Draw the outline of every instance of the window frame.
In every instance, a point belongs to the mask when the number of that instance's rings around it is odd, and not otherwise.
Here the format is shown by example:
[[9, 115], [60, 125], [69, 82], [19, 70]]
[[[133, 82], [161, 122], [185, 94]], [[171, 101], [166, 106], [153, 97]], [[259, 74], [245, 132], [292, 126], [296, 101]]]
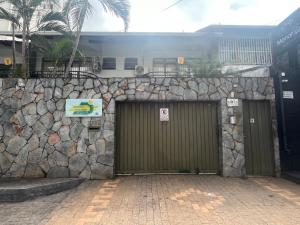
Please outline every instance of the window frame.
[[[116, 68], [116, 58], [114, 57], [103, 57], [102, 62], [102, 70], [116, 70], [117, 66]], [[109, 60], [107, 61], [112, 60], [111, 62], [105, 62], [105, 61]]]
[[[138, 64], [138, 58], [136, 57], [126, 57], [124, 60], [124, 70], [135, 70], [135, 69]], [[130, 61], [131, 60], [133, 61]], [[128, 62], [129, 61], [131, 62]]]

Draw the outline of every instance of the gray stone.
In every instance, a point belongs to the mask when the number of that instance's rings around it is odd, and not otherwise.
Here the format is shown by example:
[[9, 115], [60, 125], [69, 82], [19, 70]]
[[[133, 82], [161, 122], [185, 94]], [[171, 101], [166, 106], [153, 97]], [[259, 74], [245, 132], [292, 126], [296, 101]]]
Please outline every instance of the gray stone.
[[56, 132], [57, 131], [61, 128], [62, 124], [62, 123], [60, 120], [59, 122], [55, 122], [52, 127], [52, 130]]
[[44, 101], [46, 101], [46, 102], [52, 99], [53, 95], [53, 89], [51, 88], [45, 88], [44, 95]]
[[49, 112], [54, 113], [56, 110], [56, 106], [54, 101], [50, 100], [48, 101], [47, 102], [47, 107], [49, 111]]
[[68, 157], [60, 152], [59, 151], [55, 151], [50, 157], [54, 157], [53, 158], [55, 161], [57, 166], [68, 166]]
[[40, 100], [37, 105], [37, 113], [40, 115], [44, 115], [48, 111], [46, 102], [42, 100]]
[[29, 152], [28, 157], [28, 162], [32, 164], [39, 164], [42, 158], [43, 150], [44, 149], [38, 148], [34, 150]]
[[199, 87], [198, 91], [199, 95], [203, 95], [208, 93], [208, 85], [206, 83], [202, 82], [199, 83]]
[[29, 149], [28, 145], [25, 146], [21, 149], [19, 153], [15, 159], [15, 162], [17, 165], [26, 166], [27, 164]]
[[115, 100], [113, 99], [112, 98], [108, 105], [106, 109], [106, 112], [109, 113], [114, 113], [115, 111]]
[[48, 128], [45, 128], [43, 124], [41, 122], [37, 121], [32, 127], [34, 132], [40, 137], [41, 136], [46, 133], [47, 129]]
[[17, 124], [21, 126], [25, 126], [26, 124], [26, 122], [21, 110], [18, 110], [15, 115], [14, 115], [18, 122]]
[[110, 93], [114, 93], [118, 88], [118, 82], [116, 82], [112, 84], [109, 86], [109, 91]]
[[20, 136], [25, 138], [27, 141], [32, 135], [33, 131], [31, 127], [27, 126], [22, 130], [22, 131], [20, 135]]
[[113, 176], [113, 167], [106, 166], [99, 163], [91, 165], [91, 179], [105, 179], [112, 178]]
[[27, 105], [29, 103], [34, 102], [35, 99], [37, 95], [32, 93], [25, 92], [21, 100], [21, 105]]
[[[63, 91], [63, 98], [67, 98], [71, 93], [73, 91], [74, 87], [72, 84], [67, 84], [69, 85], [64, 86]], [[76, 92], [79, 96], [79, 92], [77, 91]]]
[[34, 90], [34, 92], [39, 94], [44, 93], [44, 86], [43, 88], [42, 84], [40, 84], [36, 86]]
[[98, 139], [95, 144], [96, 149], [96, 153], [97, 155], [101, 155], [105, 154], [105, 140], [101, 139]]
[[62, 78], [57, 78], [56, 81], [56, 86], [60, 88], [63, 88], [64, 84], [64, 82]]
[[80, 134], [85, 126], [80, 123], [77, 123], [73, 125], [70, 130], [70, 135], [73, 140], [77, 140]]
[[32, 126], [37, 122], [38, 116], [36, 115], [25, 115], [25, 117], [24, 117], [26, 122], [28, 126]]
[[170, 86], [169, 91], [176, 95], [183, 96], [184, 94], [184, 89], [180, 86]]
[[50, 129], [53, 125], [54, 121], [54, 118], [52, 114], [48, 112], [49, 113], [47, 113], [40, 118], [40, 122], [43, 124], [46, 129]]
[[12, 137], [8, 143], [8, 145], [6, 151], [14, 155], [17, 155], [23, 146], [27, 143], [26, 139], [22, 138], [24, 137], [15, 136], [13, 137]]
[[51, 154], [55, 151], [55, 147], [49, 144], [46, 144], [45, 147], [45, 149], [48, 155], [49, 154], [50, 155]]
[[107, 93], [108, 89], [108, 86], [106, 85], [101, 85], [99, 88], [101, 93], [103, 94]]
[[47, 177], [52, 178], [65, 178], [69, 177], [69, 169], [65, 167], [52, 167], [54, 168], [50, 168], [50, 170], [48, 172]]
[[4, 98], [3, 100], [3, 104], [7, 105], [8, 106], [13, 109], [18, 109], [20, 106], [20, 102], [17, 98], [13, 97], [14, 98]]
[[88, 159], [86, 155], [84, 154], [78, 153], [70, 158], [69, 163], [69, 168], [71, 172], [78, 174], [83, 171], [84, 168], [86, 167]]
[[103, 133], [103, 138], [107, 141], [114, 141], [114, 132], [111, 130], [104, 130]]
[[61, 88], [57, 87], [56, 87], [54, 91], [54, 98], [60, 99], [60, 97], [61, 99], [63, 95], [62, 90]]
[[77, 147], [75, 142], [71, 141], [67, 141], [65, 142], [59, 143], [55, 145], [55, 147], [57, 150], [58, 151], [69, 157], [73, 156], [76, 152]]
[[61, 121], [63, 116], [64, 116], [64, 112], [60, 111], [55, 111], [53, 114], [55, 122], [56, 121]]
[[50, 167], [49, 163], [47, 159], [45, 159], [41, 161], [39, 165], [41, 169], [42, 169], [45, 174], [47, 174], [50, 168]]
[[24, 177], [25, 170], [26, 166], [15, 163], [14, 162], [7, 173], [8, 175], [9, 173], [9, 177], [17, 178]]
[[79, 139], [78, 143], [77, 144], [77, 152], [80, 153], [86, 153], [87, 145], [85, 144], [85, 140], [83, 139]]
[[30, 92], [34, 92], [34, 88], [36, 81], [35, 79], [28, 79], [26, 84], [25, 87], [25, 91]]
[[191, 80], [191, 81], [188, 82], [188, 87], [196, 92], [198, 92], [198, 86], [197, 82]]
[[79, 91], [73, 91], [69, 94], [69, 98], [72, 99], [77, 99], [79, 95]]
[[89, 143], [91, 144], [95, 144], [96, 140], [98, 140], [100, 137], [100, 132], [94, 131], [90, 131], [88, 134], [89, 139]]
[[131, 90], [126, 90], [125, 93], [127, 95], [134, 95], [135, 93], [135, 89], [129, 89]]
[[126, 95], [121, 95], [117, 97], [116, 100], [117, 101], [124, 101], [128, 98], [127, 97]]
[[62, 119], [62, 121], [63, 125], [67, 126], [71, 125], [72, 122], [70, 118], [68, 117], [63, 116]]
[[22, 111], [24, 115], [35, 115], [37, 111], [37, 108], [35, 103], [31, 103], [29, 104], [24, 107]]
[[84, 88], [87, 89], [92, 89], [94, 87], [93, 84], [93, 80], [91, 79], [86, 79], [86, 81], [84, 85]]
[[9, 78], [7, 79], [2, 79], [2, 88], [5, 89], [11, 88], [15, 88], [18, 82], [18, 80], [16, 79]]
[[87, 165], [84, 170], [80, 173], [79, 177], [86, 179], [91, 179], [91, 170], [89, 166]]
[[4, 131], [2, 126], [0, 124], [0, 136], [1, 138], [4, 134]]
[[45, 174], [44, 173], [38, 165], [34, 165], [28, 164], [25, 171], [25, 175], [24, 175], [25, 177], [36, 178], [45, 177]]
[[209, 96], [210, 100], [220, 100], [221, 98], [220, 94], [218, 93], [220, 92], [215, 92], [217, 93], [212, 94]]
[[70, 135], [69, 137], [70, 130], [69, 126], [64, 126], [60, 128], [59, 131], [59, 136], [60, 136], [62, 141], [65, 141], [70, 140]]
[[57, 110], [61, 110], [61, 111], [65, 109], [65, 100], [64, 99], [60, 99], [56, 104], [56, 106]]
[[31, 151], [38, 148], [39, 146], [39, 137], [35, 134], [31, 135], [33, 136], [28, 140], [28, 145], [27, 145], [30, 151]]
[[95, 162], [100, 163], [101, 163], [101, 164], [113, 167], [114, 163], [114, 156], [113, 154], [109, 154], [105, 153], [107, 154], [103, 155], [97, 157], [97, 161]]
[[150, 93], [145, 92], [143, 91], [144, 92], [138, 91], [137, 90], [135, 94], [136, 100], [148, 100], [150, 96]]
[[189, 89], [185, 89], [187, 90], [184, 90], [184, 100], [197, 100], [197, 93], [194, 91]]
[[45, 87], [55, 87], [55, 79], [51, 79], [45, 78], [43, 79], [41, 79], [42, 85]]
[[4, 152], [6, 149], [6, 147], [4, 143], [0, 143], [0, 152]]
[[11, 163], [12, 164], [9, 160], [5, 155], [6, 154], [0, 153], [0, 167], [1, 169], [4, 173], [11, 167]]

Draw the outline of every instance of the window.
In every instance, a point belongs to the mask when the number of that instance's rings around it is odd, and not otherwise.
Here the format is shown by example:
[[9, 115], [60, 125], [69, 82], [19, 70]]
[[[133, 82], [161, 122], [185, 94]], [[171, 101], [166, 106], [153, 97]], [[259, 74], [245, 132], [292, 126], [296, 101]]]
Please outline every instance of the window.
[[219, 45], [219, 57], [220, 63], [224, 64], [243, 65], [243, 64], [250, 65], [269, 65], [272, 63], [271, 44], [270, 39], [257, 39], [253, 38], [239, 39], [235, 39], [225, 38], [220, 40]]
[[135, 70], [135, 68], [138, 63], [138, 62], [137, 58], [125, 58], [125, 62], [124, 69], [127, 70]]
[[103, 58], [103, 62], [102, 69], [105, 70], [115, 70], [116, 68], [116, 58]]
[[161, 74], [168, 75], [166, 74], [170, 75], [178, 72], [177, 69], [177, 59], [175, 58], [157, 58], [153, 59], [153, 72], [157, 74]]

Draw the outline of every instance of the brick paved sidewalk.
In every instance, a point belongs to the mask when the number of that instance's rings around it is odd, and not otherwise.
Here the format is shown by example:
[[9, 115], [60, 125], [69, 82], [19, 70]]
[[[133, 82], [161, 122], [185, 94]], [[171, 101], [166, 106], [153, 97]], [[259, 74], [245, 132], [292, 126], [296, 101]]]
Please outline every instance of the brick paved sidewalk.
[[[156, 176], [142, 176], [120, 177], [111, 181], [87, 181], [78, 188], [69, 192], [50, 196], [25, 203], [0, 205], [0, 223], [5, 225], [12, 224], [16, 225], [21, 224], [64, 225], [159, 225], [187, 225], [210, 224], [281, 224], [300, 224], [300, 186], [282, 179], [270, 178], [251, 178], [246, 180], [220, 177], [216, 176], [176, 175], [158, 175]], [[31, 206], [30, 211], [26, 206]]]

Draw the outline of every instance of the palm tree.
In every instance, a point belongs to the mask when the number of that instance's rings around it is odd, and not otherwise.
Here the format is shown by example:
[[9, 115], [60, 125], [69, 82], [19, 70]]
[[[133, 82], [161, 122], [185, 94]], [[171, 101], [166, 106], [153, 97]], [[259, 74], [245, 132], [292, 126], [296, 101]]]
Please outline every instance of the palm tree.
[[65, 19], [60, 12], [55, 12], [51, 10], [44, 12], [43, 15], [37, 16], [39, 10], [42, 8], [43, 4], [48, 3], [57, 4], [57, 0], [6, 0], [1, 2], [6, 2], [12, 5], [12, 13], [3, 8], [0, 8], [0, 18], [12, 22], [13, 26], [13, 34], [17, 26], [22, 32], [22, 72], [25, 76], [29, 76], [29, 45], [32, 34], [36, 34], [41, 31], [55, 31], [62, 32], [65, 30], [65, 26], [66, 22]]
[[[13, 73], [15, 73], [16, 67], [16, 52], [15, 35], [15, 31], [16, 27], [20, 27], [19, 20], [20, 19], [11, 13], [6, 11], [4, 8], [0, 7], [0, 19], [4, 19], [10, 21], [12, 24], [12, 47], [13, 63], [12, 65], [13, 69]], [[5, 1], [0, 1], [0, 3], [3, 3]]]
[[[67, 19], [70, 30], [74, 33], [75, 39], [72, 53], [67, 67], [65, 72], [65, 76], [68, 76], [76, 54], [78, 47], [81, 33], [85, 18], [92, 13], [93, 8], [89, 0], [67, 0], [65, 4], [63, 12]], [[97, 0], [106, 12], [110, 12], [114, 15], [122, 19], [124, 23], [125, 32], [127, 31], [129, 23], [130, 5], [128, 0]]]

